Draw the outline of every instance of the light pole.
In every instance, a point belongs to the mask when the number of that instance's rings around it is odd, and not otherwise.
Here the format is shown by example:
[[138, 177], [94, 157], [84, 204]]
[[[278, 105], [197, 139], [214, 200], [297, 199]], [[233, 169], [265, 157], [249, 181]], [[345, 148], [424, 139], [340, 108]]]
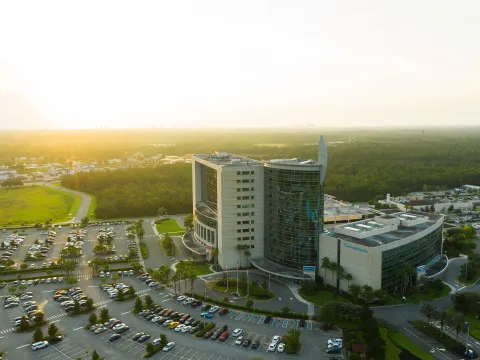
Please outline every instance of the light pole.
[[464, 324], [468, 326], [467, 331], [466, 345], [465, 352], [466, 357], [468, 354], [468, 342], [469, 338], [470, 324], [471, 323], [467, 322]]

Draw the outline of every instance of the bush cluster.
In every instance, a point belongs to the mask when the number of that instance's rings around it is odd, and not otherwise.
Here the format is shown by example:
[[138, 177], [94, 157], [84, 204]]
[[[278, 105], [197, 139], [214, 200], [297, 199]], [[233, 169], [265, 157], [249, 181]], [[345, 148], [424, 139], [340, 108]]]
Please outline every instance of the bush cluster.
[[196, 332], [195, 335], [197, 337], [203, 337], [203, 335], [207, 332], [211, 330], [215, 327], [215, 323], [211, 322], [210, 322], [202, 329]]

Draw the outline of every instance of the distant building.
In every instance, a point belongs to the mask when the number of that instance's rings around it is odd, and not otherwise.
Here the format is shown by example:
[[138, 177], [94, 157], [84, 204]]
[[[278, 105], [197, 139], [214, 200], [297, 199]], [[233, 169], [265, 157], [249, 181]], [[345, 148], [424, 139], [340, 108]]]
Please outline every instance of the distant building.
[[470, 185], [463, 185], [463, 188], [467, 190], [472, 190], [476, 191], [480, 190], [480, 186]]
[[14, 178], [18, 176], [17, 171], [18, 170], [12, 169], [3, 169], [1, 170], [0, 171], [0, 180], [3, 181]]

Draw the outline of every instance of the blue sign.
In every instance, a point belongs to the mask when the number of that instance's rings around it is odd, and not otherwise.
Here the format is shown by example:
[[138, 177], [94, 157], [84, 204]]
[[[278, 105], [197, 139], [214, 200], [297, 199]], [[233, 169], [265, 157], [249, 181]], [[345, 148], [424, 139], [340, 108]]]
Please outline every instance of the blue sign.
[[352, 245], [345, 242], [344, 241], [343, 245], [348, 248], [351, 249], [361, 252], [366, 253], [368, 254], [368, 250]]
[[303, 271], [306, 272], [315, 272], [315, 266], [303, 266]]

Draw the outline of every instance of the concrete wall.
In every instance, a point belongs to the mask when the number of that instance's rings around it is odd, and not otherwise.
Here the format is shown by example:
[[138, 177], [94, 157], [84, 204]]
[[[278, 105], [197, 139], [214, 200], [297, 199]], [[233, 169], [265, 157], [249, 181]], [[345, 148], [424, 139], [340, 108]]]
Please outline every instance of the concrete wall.
[[[237, 262], [242, 266], [247, 266], [247, 259], [244, 254], [245, 250], [241, 251], [237, 250], [237, 245], [250, 245], [251, 258], [263, 258], [263, 252], [264, 213], [263, 204], [264, 200], [263, 171], [263, 166], [219, 166], [217, 179], [218, 197], [218, 209], [219, 263], [221, 267], [236, 268]], [[253, 181], [244, 184], [244, 180]], [[247, 236], [249, 240], [242, 240]], [[249, 223], [243, 225], [244, 221]], [[247, 172], [250, 174], [241, 174]]]

